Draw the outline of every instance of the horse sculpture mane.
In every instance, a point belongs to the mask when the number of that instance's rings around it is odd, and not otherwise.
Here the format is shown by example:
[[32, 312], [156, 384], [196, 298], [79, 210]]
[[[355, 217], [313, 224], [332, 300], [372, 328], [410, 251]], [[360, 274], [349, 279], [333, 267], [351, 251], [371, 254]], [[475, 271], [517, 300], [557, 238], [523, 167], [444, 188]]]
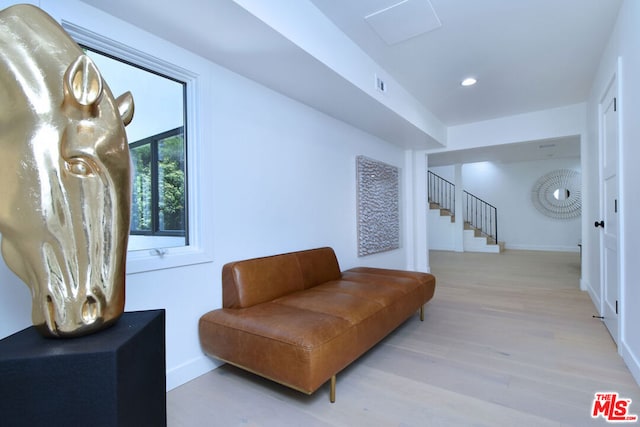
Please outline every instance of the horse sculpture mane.
[[30, 288], [32, 297], [32, 322], [43, 335], [57, 337], [77, 336], [97, 331], [115, 322], [124, 311], [126, 254], [130, 219], [131, 193], [131, 169], [125, 126], [132, 120], [133, 100], [129, 92], [115, 99], [95, 65], [66, 33], [60, 25], [40, 9], [27, 5], [17, 5], [0, 11], [0, 230], [2, 236], [2, 254], [7, 264]]

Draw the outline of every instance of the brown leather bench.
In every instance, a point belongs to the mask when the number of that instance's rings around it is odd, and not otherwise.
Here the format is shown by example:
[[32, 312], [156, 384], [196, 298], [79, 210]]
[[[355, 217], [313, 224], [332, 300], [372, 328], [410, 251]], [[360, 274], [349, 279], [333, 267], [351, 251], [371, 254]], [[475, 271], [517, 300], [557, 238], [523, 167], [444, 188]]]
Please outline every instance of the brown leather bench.
[[423, 321], [423, 305], [432, 298], [435, 288], [435, 277], [427, 273], [360, 267], [341, 272], [333, 249], [327, 247], [229, 263], [222, 270], [223, 308], [204, 313], [199, 322], [199, 336], [203, 350], [209, 355], [297, 390], [310, 394], [331, 379], [330, 401], [335, 402], [335, 375], [368, 350], [417, 311]]

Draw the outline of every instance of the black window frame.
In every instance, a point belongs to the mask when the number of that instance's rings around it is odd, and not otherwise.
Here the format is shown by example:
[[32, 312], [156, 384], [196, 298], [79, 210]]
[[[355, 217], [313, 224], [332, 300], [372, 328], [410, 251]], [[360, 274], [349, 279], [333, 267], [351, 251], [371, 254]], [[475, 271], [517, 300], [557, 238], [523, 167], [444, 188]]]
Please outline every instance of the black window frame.
[[[181, 126], [174, 129], [169, 130], [143, 139], [129, 144], [129, 150], [146, 145], [150, 145], [151, 157], [151, 218], [151, 230], [135, 230], [132, 228], [135, 223], [131, 220], [130, 235], [153, 236], [185, 237], [185, 246], [188, 245], [188, 196], [187, 151], [187, 141], [184, 126]], [[166, 138], [182, 135], [184, 155], [184, 166], [183, 170], [184, 174], [184, 230], [160, 230], [159, 179], [159, 154], [158, 143]]]

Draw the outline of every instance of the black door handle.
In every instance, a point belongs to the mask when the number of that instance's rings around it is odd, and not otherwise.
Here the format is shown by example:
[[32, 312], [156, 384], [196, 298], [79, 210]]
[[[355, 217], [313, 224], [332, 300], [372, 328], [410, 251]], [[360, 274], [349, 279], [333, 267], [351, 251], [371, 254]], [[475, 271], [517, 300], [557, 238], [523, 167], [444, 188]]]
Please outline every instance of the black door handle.
[[604, 221], [602, 220], [598, 222], [597, 220], [594, 224], [595, 228], [600, 227], [604, 228]]

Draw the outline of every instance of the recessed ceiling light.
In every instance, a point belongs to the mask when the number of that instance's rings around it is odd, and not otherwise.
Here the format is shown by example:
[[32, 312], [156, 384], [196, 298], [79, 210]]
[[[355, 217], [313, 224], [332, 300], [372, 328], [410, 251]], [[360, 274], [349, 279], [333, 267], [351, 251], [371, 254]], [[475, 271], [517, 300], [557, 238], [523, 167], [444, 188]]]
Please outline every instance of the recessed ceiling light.
[[467, 77], [469, 78], [465, 78], [461, 83], [461, 85], [467, 87], [467, 86], [471, 86], [477, 83], [477, 81], [476, 79], [472, 77]]

